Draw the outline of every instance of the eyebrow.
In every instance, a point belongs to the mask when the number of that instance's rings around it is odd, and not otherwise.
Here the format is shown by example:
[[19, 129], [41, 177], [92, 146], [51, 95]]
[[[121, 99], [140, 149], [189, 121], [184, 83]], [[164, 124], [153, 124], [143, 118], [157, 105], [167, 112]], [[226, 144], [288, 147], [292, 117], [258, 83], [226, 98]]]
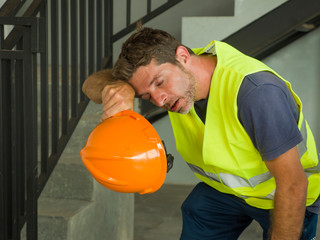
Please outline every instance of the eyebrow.
[[[157, 74], [151, 81], [148, 86], [149, 87], [159, 78], [159, 74]], [[137, 95], [134, 97], [141, 98], [142, 98], [143, 94], [144, 95], [149, 93], [144, 93]]]
[[159, 74], [157, 74], [152, 80], [149, 84], [149, 88], [159, 77]]

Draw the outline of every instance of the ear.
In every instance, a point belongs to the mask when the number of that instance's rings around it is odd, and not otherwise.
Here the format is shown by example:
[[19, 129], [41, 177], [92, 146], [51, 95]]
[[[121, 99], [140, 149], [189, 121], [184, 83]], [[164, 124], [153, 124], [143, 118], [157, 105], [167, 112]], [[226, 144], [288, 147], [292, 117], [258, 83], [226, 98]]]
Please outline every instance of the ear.
[[183, 65], [189, 64], [189, 63], [191, 59], [190, 55], [186, 47], [182, 46], [179, 46], [176, 51], [176, 59]]

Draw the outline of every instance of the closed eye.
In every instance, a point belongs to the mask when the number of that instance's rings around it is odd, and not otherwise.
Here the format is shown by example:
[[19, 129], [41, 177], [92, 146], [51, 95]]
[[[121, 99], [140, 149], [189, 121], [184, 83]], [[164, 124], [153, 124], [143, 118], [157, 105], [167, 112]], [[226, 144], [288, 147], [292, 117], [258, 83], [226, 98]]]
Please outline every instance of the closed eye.
[[164, 81], [162, 80], [160, 81], [155, 85], [158, 87], [162, 85]]

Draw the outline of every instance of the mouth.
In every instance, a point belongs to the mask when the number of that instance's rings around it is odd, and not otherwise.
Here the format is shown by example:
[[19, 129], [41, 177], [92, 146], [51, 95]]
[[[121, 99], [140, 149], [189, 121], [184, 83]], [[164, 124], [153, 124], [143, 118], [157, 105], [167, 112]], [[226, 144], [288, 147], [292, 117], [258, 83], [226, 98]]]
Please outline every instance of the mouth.
[[179, 105], [179, 100], [180, 99], [176, 100], [172, 106], [170, 107], [170, 111], [174, 112], [178, 109]]

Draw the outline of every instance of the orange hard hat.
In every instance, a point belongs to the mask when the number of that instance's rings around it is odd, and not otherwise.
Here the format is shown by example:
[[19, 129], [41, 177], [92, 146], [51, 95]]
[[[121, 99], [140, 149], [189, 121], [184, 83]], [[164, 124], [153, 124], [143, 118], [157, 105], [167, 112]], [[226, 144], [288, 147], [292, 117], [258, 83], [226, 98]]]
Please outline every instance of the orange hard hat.
[[114, 191], [120, 192], [133, 193], [137, 192], [141, 194], [156, 192], [162, 185], [165, 179], [167, 170], [167, 162], [165, 148], [155, 129], [144, 117], [137, 113], [130, 110], [125, 110], [108, 119], [104, 120], [93, 129], [88, 138], [85, 146], [80, 153], [82, 161], [93, 177], [102, 185]]

